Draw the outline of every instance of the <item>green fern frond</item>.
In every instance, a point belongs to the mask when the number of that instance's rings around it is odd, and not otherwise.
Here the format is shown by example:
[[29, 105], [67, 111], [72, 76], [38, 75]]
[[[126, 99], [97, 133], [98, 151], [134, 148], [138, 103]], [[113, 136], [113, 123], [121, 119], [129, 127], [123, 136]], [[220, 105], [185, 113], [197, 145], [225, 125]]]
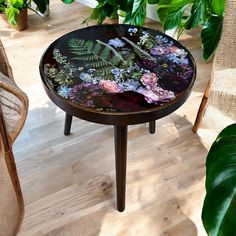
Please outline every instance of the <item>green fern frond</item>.
[[98, 43], [104, 45], [107, 49], [108, 47], [110, 51], [114, 54], [117, 59], [118, 60], [123, 61], [123, 57], [112, 47], [110, 45], [103, 42], [99, 40], [96, 40]]
[[[106, 62], [107, 66], [113, 66], [114, 69], [118, 63], [118, 61], [123, 61], [123, 59], [121, 55], [114, 49], [105, 43], [101, 42], [102, 41], [97, 40], [97, 42], [94, 42], [90, 40], [76, 39], [71, 39], [69, 42], [69, 46], [71, 50], [71, 54], [72, 53], [77, 56], [73, 59], [84, 61], [89, 61], [88, 57], [91, 57], [93, 61], [94, 60], [101, 60], [105, 62]], [[115, 61], [114, 59], [115, 55], [116, 57]], [[86, 55], [86, 57], [83, 56]], [[112, 63], [115, 62], [115, 64]]]
[[156, 61], [156, 58], [152, 57], [149, 53], [144, 50], [136, 44], [128, 39], [124, 37], [122, 37], [122, 39], [129, 43], [133, 48], [135, 52], [136, 53], [137, 53], [140, 58], [144, 59], [153, 60], [151, 61]]
[[102, 67], [111, 68], [111, 69], [114, 67], [107, 67], [106, 63], [103, 61], [90, 61], [92, 62], [87, 62], [85, 65], [86, 67], [91, 68], [98, 68]]

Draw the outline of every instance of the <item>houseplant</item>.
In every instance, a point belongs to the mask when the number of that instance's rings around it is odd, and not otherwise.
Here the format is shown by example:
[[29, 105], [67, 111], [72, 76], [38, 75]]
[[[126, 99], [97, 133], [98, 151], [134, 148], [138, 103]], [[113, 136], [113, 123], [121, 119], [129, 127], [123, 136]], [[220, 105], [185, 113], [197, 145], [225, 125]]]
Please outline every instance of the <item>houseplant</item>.
[[[90, 19], [96, 19], [99, 25], [104, 21], [106, 17], [117, 17], [117, 13], [119, 13], [125, 17], [124, 23], [127, 23], [137, 25], [143, 25], [146, 15], [146, 4], [158, 4], [157, 11], [159, 17], [165, 31], [170, 29], [177, 28], [177, 32], [179, 37], [185, 30], [189, 30], [198, 26], [203, 27], [201, 33], [201, 38], [203, 50], [203, 56], [205, 60], [208, 60], [214, 53], [219, 42], [222, 28], [225, 0], [126, 0], [128, 1], [120, 0], [96, 0], [99, 2], [88, 19], [86, 19], [85, 22]], [[63, 0], [68, 3], [75, 1], [73, 0]]]
[[205, 198], [204, 203], [202, 214], [202, 220], [205, 228], [209, 236], [231, 236], [235, 235], [236, 229], [236, 123], [225, 128], [218, 136], [216, 140], [213, 144], [211, 148], [207, 157], [206, 164], [206, 187], [207, 193]]
[[[31, 0], [0, 0], [0, 13], [4, 14], [8, 23], [18, 30], [22, 30], [26, 28], [27, 26], [27, 10], [28, 8], [36, 12], [37, 13], [36, 11], [31, 8]], [[33, 1], [36, 5], [39, 12], [43, 13], [46, 11], [46, 7], [48, 3], [48, 0], [33, 0]]]
[[165, 30], [171, 29], [176, 27], [178, 30], [178, 35], [180, 36], [184, 30], [189, 30], [194, 28], [198, 26], [202, 26], [201, 37], [202, 44], [203, 50], [203, 56], [206, 61], [214, 54], [220, 39], [222, 28], [223, 21], [224, 9], [225, 0], [159, 0], [157, 11], [158, 14], [164, 29]]

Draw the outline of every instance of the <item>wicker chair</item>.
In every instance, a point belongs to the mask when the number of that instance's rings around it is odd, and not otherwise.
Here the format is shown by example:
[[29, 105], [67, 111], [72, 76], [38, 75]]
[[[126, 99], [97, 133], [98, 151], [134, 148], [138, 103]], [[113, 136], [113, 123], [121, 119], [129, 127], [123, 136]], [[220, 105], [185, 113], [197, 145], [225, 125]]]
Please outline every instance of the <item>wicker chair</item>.
[[[193, 128], [193, 132], [197, 131], [201, 123], [203, 117], [206, 111], [208, 111], [211, 122], [216, 124], [216, 126], [220, 126], [220, 122], [223, 122], [228, 119], [233, 123], [236, 119], [236, 54], [236, 32], [235, 28], [236, 22], [236, 0], [228, 0], [226, 2], [222, 36], [219, 46], [217, 50], [214, 58], [211, 78], [208, 83], [207, 87], [203, 96], [202, 100]], [[218, 119], [215, 123], [214, 121]]]
[[17, 234], [23, 219], [24, 207], [23, 199], [12, 150], [12, 145], [22, 128], [26, 118], [28, 107], [28, 101], [27, 97], [16, 85], [13, 79], [12, 71], [5, 53], [2, 43], [0, 42], [0, 236], [12, 236]]

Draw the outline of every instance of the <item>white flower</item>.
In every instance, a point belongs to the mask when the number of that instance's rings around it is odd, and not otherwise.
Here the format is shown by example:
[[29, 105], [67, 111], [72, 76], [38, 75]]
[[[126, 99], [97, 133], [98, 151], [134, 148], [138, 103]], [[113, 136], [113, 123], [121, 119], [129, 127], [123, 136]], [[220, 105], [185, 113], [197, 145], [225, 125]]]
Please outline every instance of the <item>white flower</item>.
[[125, 44], [123, 41], [118, 38], [114, 38], [116, 39], [110, 39], [108, 44], [115, 47], [115, 48], [119, 47], [123, 47]]

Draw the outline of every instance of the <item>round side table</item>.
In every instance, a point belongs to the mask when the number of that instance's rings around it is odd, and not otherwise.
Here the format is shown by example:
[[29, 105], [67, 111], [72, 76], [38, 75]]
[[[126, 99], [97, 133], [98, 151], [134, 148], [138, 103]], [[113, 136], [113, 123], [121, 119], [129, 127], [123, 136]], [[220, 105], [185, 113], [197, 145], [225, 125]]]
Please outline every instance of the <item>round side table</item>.
[[116, 167], [117, 209], [124, 212], [125, 206], [126, 168], [127, 146], [127, 125], [149, 122], [149, 133], [155, 133], [155, 121], [172, 113], [184, 103], [190, 94], [196, 75], [196, 66], [192, 56], [187, 49], [178, 42], [167, 35], [151, 29], [126, 25], [103, 25], [89, 27], [73, 31], [59, 38], [50, 45], [43, 55], [40, 64], [40, 73], [45, 91], [51, 100], [66, 113], [65, 120], [64, 134], [69, 136], [73, 116], [92, 122], [114, 126], [115, 155]]

